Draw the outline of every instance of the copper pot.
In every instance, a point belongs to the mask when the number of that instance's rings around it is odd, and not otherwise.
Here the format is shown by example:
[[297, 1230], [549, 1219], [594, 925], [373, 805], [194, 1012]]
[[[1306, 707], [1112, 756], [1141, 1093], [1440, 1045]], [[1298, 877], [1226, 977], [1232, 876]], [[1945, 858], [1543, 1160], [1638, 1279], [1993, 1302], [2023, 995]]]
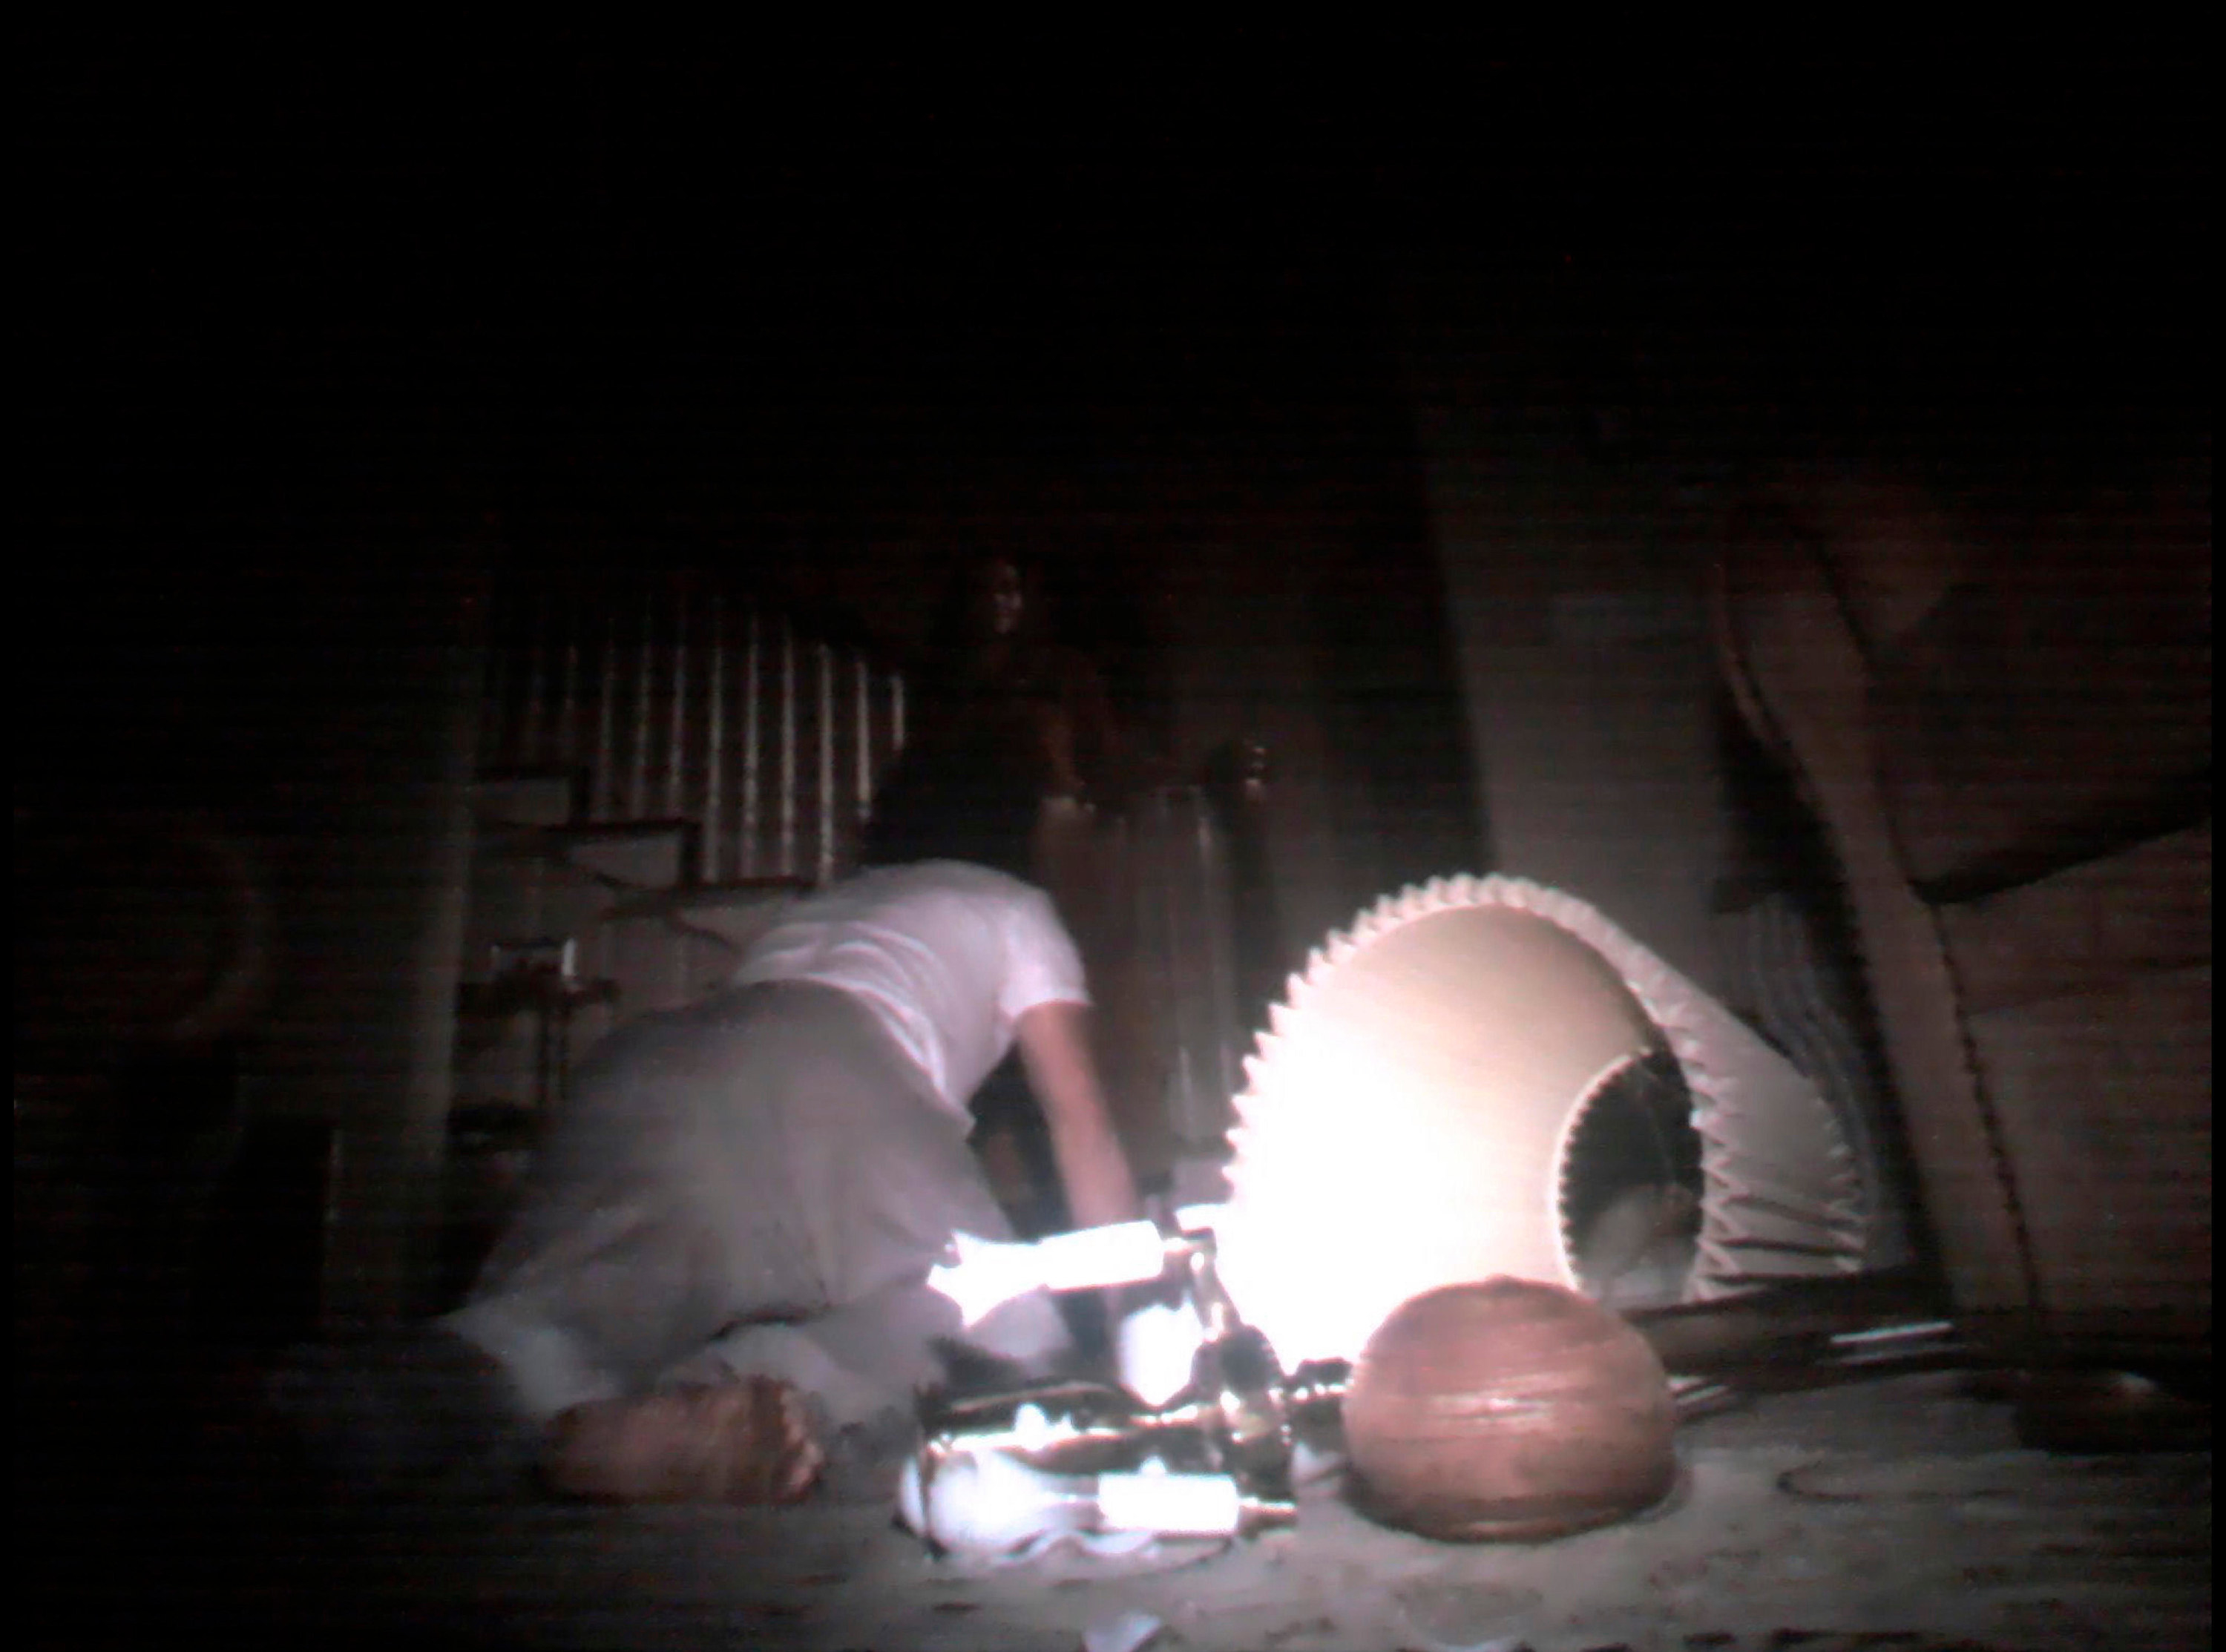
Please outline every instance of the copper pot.
[[1343, 1408], [1356, 1503], [1373, 1517], [1424, 1535], [1447, 1541], [1544, 1540], [1631, 1515], [1660, 1501], [1676, 1482], [1672, 1398], [1663, 1368], [1648, 1344], [1619, 1316], [1568, 1289], [1506, 1277], [1431, 1290], [1405, 1301], [1371, 1337], [1356, 1365]]

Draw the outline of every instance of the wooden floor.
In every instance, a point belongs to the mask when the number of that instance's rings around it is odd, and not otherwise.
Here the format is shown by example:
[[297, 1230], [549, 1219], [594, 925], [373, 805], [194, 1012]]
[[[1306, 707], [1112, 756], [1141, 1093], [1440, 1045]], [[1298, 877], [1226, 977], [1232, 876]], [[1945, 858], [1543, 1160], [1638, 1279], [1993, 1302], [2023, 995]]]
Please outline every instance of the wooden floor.
[[2018, 1446], [2005, 1405], [1944, 1373], [1777, 1397], [1687, 1427], [1679, 1490], [1643, 1519], [1545, 1545], [1448, 1547], [1371, 1525], [1343, 1502], [1332, 1475], [1308, 1488], [1296, 1530], [1230, 1547], [1173, 1547], [1117, 1564], [1059, 1556], [998, 1571], [932, 1559], [879, 1507], [810, 1503], [792, 1509], [605, 1509], [555, 1504], [518, 1484], [343, 1507], [308, 1494], [268, 1442], [203, 1413], [201, 1446], [120, 1460], [51, 1451], [17, 1479], [17, 1595], [41, 1644], [155, 1647], [220, 1634], [226, 1645], [1041, 1649], [1073, 1652], [1091, 1627], [1155, 1620], [1154, 1652], [1212, 1648], [1713, 1648], [2208, 1646], [2210, 1642], [2211, 1473], [2210, 1452], [2057, 1457]]

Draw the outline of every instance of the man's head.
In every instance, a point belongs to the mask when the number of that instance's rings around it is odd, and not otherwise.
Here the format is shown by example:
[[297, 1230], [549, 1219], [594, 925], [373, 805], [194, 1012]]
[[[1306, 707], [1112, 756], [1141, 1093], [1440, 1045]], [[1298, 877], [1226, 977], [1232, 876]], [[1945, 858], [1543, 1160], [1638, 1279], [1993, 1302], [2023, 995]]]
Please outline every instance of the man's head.
[[1033, 844], [1040, 803], [1038, 779], [999, 742], [985, 735], [916, 742], [894, 766], [875, 794], [862, 844], [862, 859], [867, 866], [885, 866], [939, 859], [963, 861], [1032, 880]]

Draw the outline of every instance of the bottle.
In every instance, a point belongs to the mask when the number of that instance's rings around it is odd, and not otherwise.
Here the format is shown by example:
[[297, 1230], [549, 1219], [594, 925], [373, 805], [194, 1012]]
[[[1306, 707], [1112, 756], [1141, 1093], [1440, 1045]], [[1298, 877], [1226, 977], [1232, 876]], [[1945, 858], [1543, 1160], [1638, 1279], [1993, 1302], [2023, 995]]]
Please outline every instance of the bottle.
[[1153, 1221], [1139, 1220], [1053, 1235], [1030, 1242], [994, 1241], [964, 1233], [953, 1235], [948, 1260], [930, 1269], [927, 1283], [958, 1306], [964, 1325], [973, 1325], [1002, 1304], [1034, 1290], [1062, 1291], [1147, 1282], [1160, 1276], [1167, 1264], [1167, 1240]]
[[1086, 1475], [1053, 1473], [1031, 1465], [1007, 1451], [964, 1451], [930, 1464], [919, 1457], [907, 1464], [899, 1495], [900, 1515], [916, 1534], [948, 1549], [982, 1554], [1009, 1554], [1059, 1535], [1111, 1536], [1233, 1537], [1291, 1522], [1289, 1509], [1251, 1496], [1232, 1475], [1171, 1472], [1148, 1461], [1141, 1470]]

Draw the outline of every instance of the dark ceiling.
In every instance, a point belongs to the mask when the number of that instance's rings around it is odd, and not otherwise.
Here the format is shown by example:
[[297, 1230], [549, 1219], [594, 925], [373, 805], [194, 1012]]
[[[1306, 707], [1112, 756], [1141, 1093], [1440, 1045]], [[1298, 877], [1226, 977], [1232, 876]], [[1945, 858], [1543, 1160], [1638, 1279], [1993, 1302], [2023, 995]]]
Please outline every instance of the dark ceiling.
[[2064, 395], [2205, 404], [2210, 253], [2207, 103], [2185, 73], [2145, 62], [1988, 75], [1803, 67], [1657, 74], [1490, 62], [1428, 40], [1308, 63], [1269, 45], [1216, 68], [1192, 54], [1180, 88], [1068, 54], [1061, 79], [951, 72], [951, 57], [837, 56], [781, 38], [651, 54], [562, 30], [530, 49], [198, 35], [58, 44], [29, 57], [29, 358], [37, 506], [106, 554], [156, 531], [220, 563], [224, 537], [178, 528], [362, 496], [437, 494], [498, 509], [526, 537], [587, 518], [684, 542], [767, 543], [787, 557], [838, 555], [844, 542], [946, 537], [992, 516], [1103, 521], [1207, 461], [1304, 467], [1330, 445], [1359, 465], [1409, 458], [1385, 295], [1416, 273], [1472, 271], [1545, 290], [1580, 373], [1678, 353], [1765, 364], [1780, 403], [1896, 395], [2000, 418], [2047, 385]]

